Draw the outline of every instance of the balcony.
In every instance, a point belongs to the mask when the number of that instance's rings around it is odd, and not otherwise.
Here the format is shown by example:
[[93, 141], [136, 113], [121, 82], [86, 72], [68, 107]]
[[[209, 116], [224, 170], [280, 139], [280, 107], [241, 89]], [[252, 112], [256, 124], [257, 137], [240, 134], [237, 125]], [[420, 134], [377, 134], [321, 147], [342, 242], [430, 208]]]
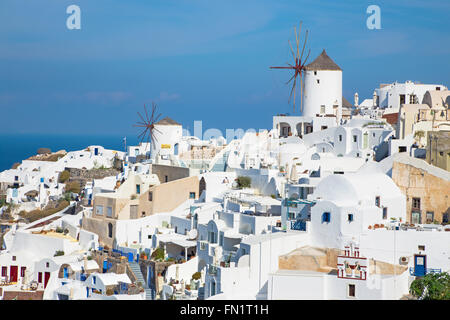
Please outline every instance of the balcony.
[[216, 275], [217, 273], [217, 266], [211, 265], [210, 265], [208, 269], [208, 274], [211, 275]]
[[[421, 277], [419, 276], [424, 276], [424, 275], [421, 270], [416, 271], [414, 267], [410, 267], [409, 270], [411, 276], [416, 276]], [[442, 271], [441, 269], [429, 268], [427, 268], [425, 272], [425, 274], [432, 273], [441, 273]]]

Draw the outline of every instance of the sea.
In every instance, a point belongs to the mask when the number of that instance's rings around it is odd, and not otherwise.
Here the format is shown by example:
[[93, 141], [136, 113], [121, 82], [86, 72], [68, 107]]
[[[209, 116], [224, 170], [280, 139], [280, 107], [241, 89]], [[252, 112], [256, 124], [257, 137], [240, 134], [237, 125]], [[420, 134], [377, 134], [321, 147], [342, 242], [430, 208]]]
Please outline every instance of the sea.
[[0, 172], [11, 168], [14, 163], [24, 160], [36, 154], [39, 148], [48, 148], [53, 152], [61, 150], [72, 151], [81, 150], [91, 145], [100, 145], [107, 149], [111, 149], [121, 151], [125, 151], [124, 137], [128, 145], [137, 145], [138, 141], [137, 136], [113, 135], [78, 135], [56, 134], [0, 134]]

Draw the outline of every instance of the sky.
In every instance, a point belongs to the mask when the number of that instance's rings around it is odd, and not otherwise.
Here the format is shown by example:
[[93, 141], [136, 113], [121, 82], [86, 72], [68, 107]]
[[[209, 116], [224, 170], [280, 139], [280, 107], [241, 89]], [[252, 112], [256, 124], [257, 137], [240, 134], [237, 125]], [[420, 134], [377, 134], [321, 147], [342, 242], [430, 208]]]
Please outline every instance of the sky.
[[[291, 60], [287, 39], [294, 40], [293, 27], [303, 20], [303, 31], [309, 29], [308, 46], [311, 50], [309, 63], [325, 49], [330, 57], [343, 69], [343, 95], [352, 103], [354, 93], [358, 91], [360, 100], [371, 98], [373, 90], [381, 83], [412, 81], [450, 85], [450, 26], [448, 22], [450, 1], [430, 1], [407, 0], [386, 1], [342, 0], [272, 0], [160, 0], [139, 1], [135, 0], [1, 0], [0, 5], [0, 133], [89, 134], [138, 135], [139, 131], [133, 126], [144, 106], [156, 102], [162, 117], [169, 116], [193, 132], [195, 120], [201, 120], [203, 129], [217, 128], [225, 132], [225, 128], [272, 128], [272, 115], [283, 113], [294, 114], [288, 101], [290, 88], [284, 83], [290, 78], [289, 71], [268, 69], [274, 65], [283, 65]], [[66, 27], [67, 7], [74, 4], [81, 8], [81, 30], [70, 30]], [[366, 21], [370, 15], [366, 12], [368, 5], [378, 5], [381, 10], [381, 30], [367, 29]]]

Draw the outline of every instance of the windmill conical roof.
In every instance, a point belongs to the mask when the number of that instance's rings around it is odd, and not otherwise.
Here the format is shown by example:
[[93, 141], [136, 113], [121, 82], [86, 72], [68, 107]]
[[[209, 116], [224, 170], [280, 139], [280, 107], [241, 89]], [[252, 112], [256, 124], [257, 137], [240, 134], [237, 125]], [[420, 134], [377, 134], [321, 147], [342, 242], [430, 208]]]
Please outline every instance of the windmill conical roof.
[[174, 120], [169, 117], [166, 117], [156, 123], [154, 124], [159, 125], [182, 125], [180, 124]]
[[329, 57], [324, 49], [320, 55], [312, 62], [305, 67], [306, 70], [338, 70], [342, 71], [342, 69]]

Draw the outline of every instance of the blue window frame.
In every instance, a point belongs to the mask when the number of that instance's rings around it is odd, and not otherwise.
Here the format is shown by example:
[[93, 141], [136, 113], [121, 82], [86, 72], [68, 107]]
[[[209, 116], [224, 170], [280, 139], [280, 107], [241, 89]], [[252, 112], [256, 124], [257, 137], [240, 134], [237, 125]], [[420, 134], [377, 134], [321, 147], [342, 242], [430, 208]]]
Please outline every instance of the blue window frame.
[[189, 197], [191, 199], [195, 199], [195, 192], [190, 192]]
[[140, 186], [138, 183], [136, 186], [136, 193], [139, 194], [140, 194]]
[[354, 220], [353, 214], [348, 214], [348, 221], [351, 222]]
[[325, 222], [329, 223], [330, 221], [330, 212], [324, 212], [322, 216], [322, 223]]

